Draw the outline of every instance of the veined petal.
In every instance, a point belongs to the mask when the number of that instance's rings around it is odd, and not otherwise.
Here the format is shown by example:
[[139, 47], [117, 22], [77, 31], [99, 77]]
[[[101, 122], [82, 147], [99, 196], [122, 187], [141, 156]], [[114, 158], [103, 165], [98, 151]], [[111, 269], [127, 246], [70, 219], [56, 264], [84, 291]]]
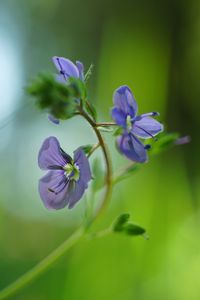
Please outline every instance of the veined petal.
[[49, 171], [45, 176], [40, 179], [39, 184], [39, 192], [42, 200], [45, 206], [49, 209], [59, 209], [63, 208], [67, 205], [69, 200], [68, 195], [68, 180], [65, 176], [63, 171], [59, 170], [55, 170], [53, 171]]
[[132, 119], [133, 118], [136, 116], [138, 108], [136, 101], [129, 87], [124, 85], [120, 87], [114, 92], [113, 101], [116, 107], [126, 115], [130, 115]]
[[85, 186], [85, 182], [79, 179], [77, 182], [70, 182], [69, 191], [69, 195], [68, 208], [71, 209], [82, 197], [86, 188], [88, 188]]
[[67, 79], [69, 77], [73, 77], [78, 78], [79, 76], [79, 71], [76, 65], [68, 59], [67, 59], [63, 57], [54, 56], [52, 59], [58, 71], [66, 77], [65, 79]]
[[78, 69], [79, 73], [79, 77], [83, 82], [84, 78], [84, 66], [82, 62], [78, 61], [76, 61], [76, 65]]
[[91, 172], [88, 159], [85, 154], [82, 148], [78, 148], [78, 149], [74, 151], [74, 161], [79, 170], [79, 178], [77, 181], [73, 180], [69, 181], [68, 196], [69, 200], [68, 201], [68, 206], [69, 210], [71, 208], [80, 200], [88, 186], [88, 183], [91, 179]]
[[50, 168], [53, 166], [64, 166], [71, 161], [71, 157], [65, 153], [60, 149], [60, 145], [58, 141], [55, 137], [48, 137], [43, 143], [38, 155], [38, 164], [40, 168], [45, 170]]
[[118, 147], [121, 153], [125, 155], [128, 159], [141, 163], [142, 163], [146, 162], [148, 158], [147, 156], [147, 152], [144, 146], [140, 141], [140, 140], [136, 138], [133, 134], [124, 132], [124, 134], [117, 139]]
[[74, 161], [77, 166], [78, 166], [80, 174], [80, 180], [85, 183], [85, 187], [87, 187], [88, 183], [91, 179], [91, 172], [89, 163], [88, 159], [85, 154], [82, 148], [78, 148], [78, 149], [74, 151]]
[[145, 117], [152, 116], [153, 117], [161, 115], [157, 112], [151, 112], [149, 113], [142, 114], [136, 117], [135, 120], [136, 121], [138, 121]]
[[143, 117], [139, 120], [134, 122], [133, 124], [132, 133], [138, 136], [139, 137], [146, 139], [153, 137], [159, 133], [163, 131], [163, 126], [160, 122], [150, 117], [146, 116], [144, 117]]
[[127, 117], [124, 112], [120, 110], [116, 107], [114, 107], [111, 112], [111, 114], [113, 119], [118, 125], [123, 127], [126, 128], [126, 119]]

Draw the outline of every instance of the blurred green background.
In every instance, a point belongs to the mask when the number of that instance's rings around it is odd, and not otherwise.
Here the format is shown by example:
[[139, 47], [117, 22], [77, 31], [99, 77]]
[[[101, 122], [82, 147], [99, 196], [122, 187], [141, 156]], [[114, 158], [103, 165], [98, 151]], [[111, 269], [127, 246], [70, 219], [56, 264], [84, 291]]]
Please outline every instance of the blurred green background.
[[[38, 112], [31, 100], [24, 92], [24, 87], [40, 70], [55, 71], [50, 58], [55, 55], [68, 57], [73, 60], [81, 60], [87, 68], [92, 62], [95, 67], [89, 83], [90, 97], [99, 110], [102, 121], [110, 120], [109, 110], [112, 105], [112, 96], [114, 89], [123, 84], [127, 84], [132, 88], [139, 104], [140, 112], [159, 111], [161, 115], [160, 119], [169, 131], [178, 131], [183, 135], [189, 134], [193, 140], [190, 144], [178, 147], [152, 159], [143, 169], [126, 181], [122, 182], [116, 187], [109, 210], [97, 227], [104, 228], [121, 212], [131, 212], [133, 220], [145, 227], [150, 235], [150, 241], [140, 238], [132, 238], [116, 235], [81, 243], [70, 250], [68, 254], [38, 279], [10, 299], [17, 300], [62, 300], [66, 299], [109, 300], [161, 300], [198, 300], [200, 296], [200, 231], [199, 194], [200, 142], [198, 138], [200, 103], [199, 99], [200, 91], [200, 2], [196, 0], [151, 0], [123, 0], [82, 1], [78, 0], [0, 0], [0, 163], [0, 288], [4, 287], [37, 263], [63, 241], [83, 220], [85, 208], [85, 200], [81, 201], [74, 210], [46, 211], [38, 195], [37, 186], [38, 180], [43, 174], [37, 166], [37, 152], [46, 136], [54, 135], [59, 139], [64, 149], [70, 153], [81, 144], [93, 143], [95, 139], [89, 127], [84, 125], [83, 121], [75, 118], [56, 126], [50, 123], [45, 114]], [[113, 140], [106, 134], [107, 140], [111, 148], [114, 169], [126, 163], [126, 159], [120, 156], [115, 149]]]

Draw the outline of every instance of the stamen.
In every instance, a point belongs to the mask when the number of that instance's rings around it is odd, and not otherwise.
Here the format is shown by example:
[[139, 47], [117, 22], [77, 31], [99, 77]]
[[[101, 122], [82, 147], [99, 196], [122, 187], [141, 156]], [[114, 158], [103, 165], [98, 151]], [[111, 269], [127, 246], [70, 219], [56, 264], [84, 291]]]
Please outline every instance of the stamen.
[[76, 181], [79, 179], [80, 175], [79, 166], [72, 162], [72, 164], [69, 164], [69, 163], [65, 165], [63, 169], [64, 169], [66, 177], [70, 179], [70, 180], [73, 179]]
[[126, 126], [128, 130], [131, 130], [132, 128], [132, 119], [130, 115], [127, 115], [126, 120]]
[[150, 150], [151, 149], [151, 145], [149, 144], [148, 144], [143, 147], [147, 150]]
[[161, 115], [157, 112], [152, 112], [152, 116], [158, 116]]

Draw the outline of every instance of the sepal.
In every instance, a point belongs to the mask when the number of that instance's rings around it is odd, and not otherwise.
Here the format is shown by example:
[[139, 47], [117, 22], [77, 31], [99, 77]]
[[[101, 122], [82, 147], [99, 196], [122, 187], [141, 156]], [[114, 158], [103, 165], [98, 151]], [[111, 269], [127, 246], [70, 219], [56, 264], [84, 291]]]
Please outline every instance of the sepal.
[[38, 75], [38, 77], [33, 81], [31, 85], [26, 88], [27, 93], [34, 97], [37, 105], [41, 110], [45, 110], [56, 119], [66, 119], [71, 118], [74, 114], [76, 110], [77, 104], [75, 101], [74, 94], [69, 86], [65, 84], [61, 83], [56, 80], [52, 74], [43, 73]]

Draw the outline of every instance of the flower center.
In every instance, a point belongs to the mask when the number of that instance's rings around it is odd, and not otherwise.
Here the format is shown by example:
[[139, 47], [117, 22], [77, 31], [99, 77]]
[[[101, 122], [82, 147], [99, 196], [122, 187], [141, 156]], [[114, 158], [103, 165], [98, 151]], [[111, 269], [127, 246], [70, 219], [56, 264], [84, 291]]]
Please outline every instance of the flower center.
[[126, 127], [128, 130], [129, 132], [132, 128], [132, 119], [130, 115], [128, 115], [126, 119]]
[[67, 163], [69, 164], [66, 164], [63, 168], [65, 172], [65, 175], [71, 179], [76, 180], [74, 181], [78, 181], [80, 177], [80, 173], [79, 168], [76, 164], [72, 163], [73, 164]]

